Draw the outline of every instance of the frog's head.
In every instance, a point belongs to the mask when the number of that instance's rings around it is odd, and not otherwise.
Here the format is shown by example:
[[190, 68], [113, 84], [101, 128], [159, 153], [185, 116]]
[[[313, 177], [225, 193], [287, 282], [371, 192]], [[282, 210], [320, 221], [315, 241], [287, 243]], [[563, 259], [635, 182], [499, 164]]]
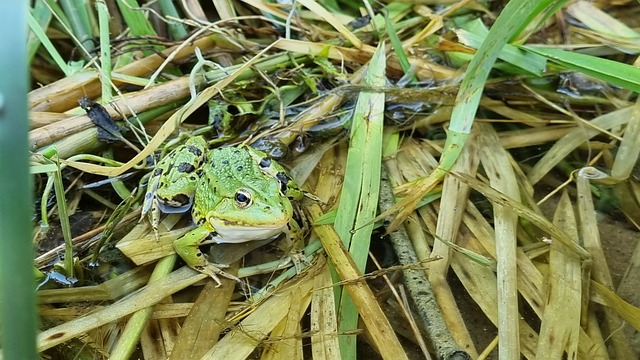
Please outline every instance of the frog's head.
[[[286, 231], [293, 214], [293, 208], [288, 196], [284, 193], [282, 183], [275, 177], [260, 170], [259, 166], [250, 158], [245, 156], [246, 152], [234, 150], [232, 159], [225, 163], [228, 154], [224, 150], [219, 150], [216, 155], [217, 160], [210, 163], [203, 168], [204, 174], [197, 187], [193, 213], [194, 220], [200, 226], [204, 225], [210, 226], [215, 233], [214, 238], [216, 242], [227, 243], [243, 242], [270, 238]], [[225, 165], [222, 170], [220, 165]]]
[[[253, 240], [266, 239], [277, 235], [286, 230], [293, 213], [292, 206], [289, 199], [276, 193], [265, 192], [258, 189], [245, 186], [235, 190], [232, 196], [222, 198], [218, 204], [206, 214], [206, 222], [217, 232], [216, 241], [221, 242], [243, 242]], [[271, 186], [267, 190], [272, 190]]]

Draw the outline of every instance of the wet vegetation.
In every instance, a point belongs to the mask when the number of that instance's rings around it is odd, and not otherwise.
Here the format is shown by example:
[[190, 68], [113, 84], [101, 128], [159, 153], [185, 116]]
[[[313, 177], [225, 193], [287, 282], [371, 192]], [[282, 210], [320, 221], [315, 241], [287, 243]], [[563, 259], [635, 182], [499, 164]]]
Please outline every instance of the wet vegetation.
[[[168, 359], [275, 358], [498, 359], [536, 358], [635, 359], [638, 355], [634, 332], [640, 330], [637, 236], [640, 198], [637, 161], [640, 150], [638, 39], [638, 3], [627, 1], [432, 1], [367, 3], [346, 0], [137, 2], [133, 0], [77, 1], [35, 1], [30, 11], [28, 51], [32, 82], [29, 95], [31, 171], [34, 175], [33, 234], [41, 330], [37, 349], [52, 358]], [[183, 264], [172, 243], [195, 227], [187, 210], [163, 215], [156, 235], [142, 209], [151, 174], [159, 160], [194, 136], [204, 136], [210, 148], [251, 146], [284, 166], [306, 194], [293, 205], [303, 242], [291, 245], [286, 238], [202, 246], [210, 261], [230, 265], [223, 270], [242, 281], [221, 277], [222, 285]]]

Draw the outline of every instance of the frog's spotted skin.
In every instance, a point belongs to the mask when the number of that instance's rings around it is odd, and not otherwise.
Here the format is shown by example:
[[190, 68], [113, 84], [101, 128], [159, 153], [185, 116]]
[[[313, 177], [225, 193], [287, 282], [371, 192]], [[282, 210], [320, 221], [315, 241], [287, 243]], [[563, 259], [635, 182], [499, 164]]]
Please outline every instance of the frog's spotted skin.
[[286, 195], [291, 200], [298, 200], [302, 199], [304, 195], [302, 190], [299, 189], [291, 177], [282, 166], [261, 152], [248, 147], [248, 151], [253, 161], [257, 163], [260, 170], [269, 176], [278, 180], [280, 184], [280, 191], [282, 195]]
[[156, 237], [161, 212], [168, 213], [178, 213], [188, 211], [192, 204], [196, 183], [198, 177], [197, 170], [205, 160], [206, 142], [202, 137], [193, 137], [183, 145], [178, 147], [172, 151], [158, 163], [149, 179], [142, 211], [142, 218], [149, 213], [149, 218]]
[[[283, 167], [262, 153], [247, 146], [219, 148], [207, 152], [205, 158], [200, 158], [198, 150], [205, 152], [207, 142], [197, 136], [175, 150], [159, 163], [150, 180], [145, 205], [150, 197], [150, 220], [155, 231], [158, 225], [160, 212], [185, 212], [193, 202], [192, 216], [197, 228], [173, 242], [176, 251], [189, 266], [214, 278], [219, 283], [216, 275], [231, 276], [223, 272], [215, 265], [208, 262], [198, 247], [206, 243], [235, 243], [272, 238], [284, 232], [289, 236], [297, 235], [299, 227], [293, 218], [292, 200], [300, 200], [303, 194]], [[154, 204], [157, 210], [154, 214]]]

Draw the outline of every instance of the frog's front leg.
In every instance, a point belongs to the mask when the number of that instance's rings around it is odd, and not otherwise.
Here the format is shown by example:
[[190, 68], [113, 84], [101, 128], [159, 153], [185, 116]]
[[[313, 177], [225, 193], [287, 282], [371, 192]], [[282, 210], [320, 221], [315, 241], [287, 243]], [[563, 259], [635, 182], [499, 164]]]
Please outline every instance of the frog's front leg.
[[217, 287], [221, 285], [218, 275], [243, 283], [242, 280], [221, 270], [220, 268], [228, 267], [228, 265], [210, 263], [202, 252], [199, 247], [214, 231], [204, 224], [189, 232], [180, 238], [175, 240], [173, 244], [177, 254], [186, 262], [188, 266], [200, 272], [210, 276], [217, 283]]

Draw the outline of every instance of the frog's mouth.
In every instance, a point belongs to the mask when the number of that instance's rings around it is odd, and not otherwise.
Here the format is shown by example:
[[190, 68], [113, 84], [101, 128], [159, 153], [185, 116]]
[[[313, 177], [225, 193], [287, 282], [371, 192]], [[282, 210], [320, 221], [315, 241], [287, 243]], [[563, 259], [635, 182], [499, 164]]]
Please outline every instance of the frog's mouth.
[[286, 222], [278, 224], [258, 225], [233, 224], [221, 219], [209, 220], [209, 222], [216, 231], [213, 240], [217, 243], [241, 243], [249, 241], [269, 239], [286, 231], [287, 229], [287, 224]]

